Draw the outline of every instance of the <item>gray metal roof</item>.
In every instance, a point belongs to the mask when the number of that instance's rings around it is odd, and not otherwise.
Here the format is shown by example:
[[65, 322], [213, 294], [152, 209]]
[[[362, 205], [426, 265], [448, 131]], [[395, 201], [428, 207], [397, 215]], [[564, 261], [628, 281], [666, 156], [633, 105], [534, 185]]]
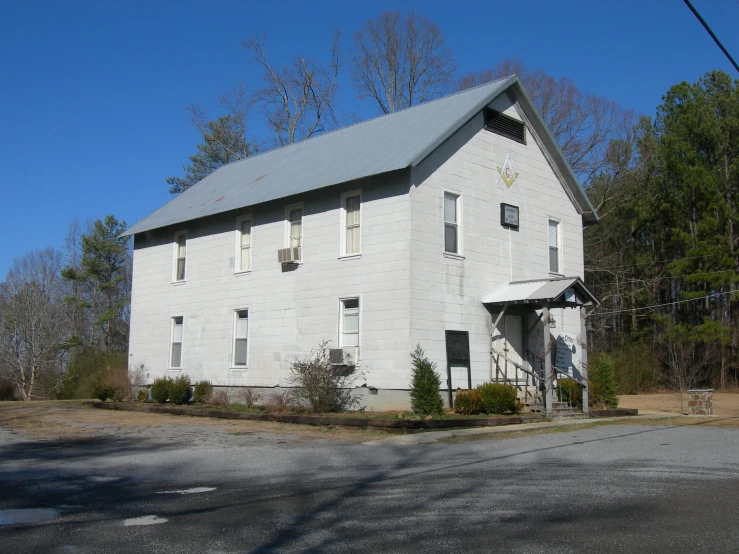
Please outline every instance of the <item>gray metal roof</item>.
[[[555, 302], [580, 305], [599, 304], [597, 299], [584, 284], [579, 277], [559, 277], [555, 278], [502, 283], [499, 287], [482, 298], [483, 304], [501, 305], [506, 304], [538, 304], [544, 302]], [[565, 299], [567, 289], [572, 289], [576, 297], [570, 301]]]
[[[514, 75], [391, 114], [385, 115], [254, 156], [223, 166], [127, 230], [125, 236], [205, 217], [350, 181], [417, 165], [462, 126], [508, 88], [515, 85], [532, 119], [543, 124], [517, 82], [518, 78]], [[589, 202], [576, 181], [571, 194], [580, 195], [576, 201], [586, 213]], [[561, 163], [565, 160], [554, 144]]]

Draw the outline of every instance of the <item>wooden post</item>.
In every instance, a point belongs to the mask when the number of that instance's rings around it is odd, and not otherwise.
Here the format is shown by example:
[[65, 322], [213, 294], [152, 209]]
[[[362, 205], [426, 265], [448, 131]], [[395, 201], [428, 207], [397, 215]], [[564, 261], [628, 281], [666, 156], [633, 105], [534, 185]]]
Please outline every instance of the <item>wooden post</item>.
[[548, 303], [544, 303], [542, 311], [542, 319], [544, 323], [544, 360], [545, 392], [545, 413], [552, 416], [553, 410], [553, 370], [551, 361], [550, 342], [551, 338], [550, 333], [550, 312]]
[[581, 307], [580, 310], [581, 332], [581, 338], [579, 347], [581, 354], [581, 376], [586, 386], [582, 390], [583, 412], [585, 415], [589, 414], [588, 363], [588, 349], [587, 340], [586, 319], [587, 313], [585, 307]]

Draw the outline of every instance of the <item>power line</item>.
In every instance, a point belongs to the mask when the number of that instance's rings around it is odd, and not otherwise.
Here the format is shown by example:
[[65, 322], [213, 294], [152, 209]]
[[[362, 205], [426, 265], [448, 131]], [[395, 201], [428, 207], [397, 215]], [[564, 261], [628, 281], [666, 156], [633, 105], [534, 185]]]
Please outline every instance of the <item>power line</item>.
[[702, 259], [723, 256], [723, 253], [718, 253], [716, 254], [709, 254], [697, 256], [689, 256], [663, 260], [649, 260], [649, 262], [637, 262], [626, 264], [598, 267], [588, 270], [593, 271], [615, 269], [626, 267], [632, 267], [636, 266], [639, 267], [645, 264], [648, 265], [660, 263], [670, 263], [675, 261], [679, 261], [695, 259]]
[[602, 287], [614, 285], [620, 285], [632, 283], [650, 283], [656, 281], [674, 279], [684, 279], [688, 277], [710, 275], [722, 273], [736, 273], [736, 270], [732, 269], [725, 270], [721, 270], [706, 272], [692, 273], [684, 275], [669, 275], [663, 276], [647, 277], [640, 279], [623, 279], [623, 280], [605, 283], [593, 282], [595, 283], [589, 283], [589, 285]]
[[690, 0], [684, 0], [685, 3], [700, 22], [712, 38], [732, 64], [738, 73], [739, 71], [739, 66], [732, 57], [705, 21], [691, 3]]
[[716, 293], [697, 298], [677, 301], [667, 303], [648, 306], [623, 310], [601, 313], [593, 313], [588, 316], [601, 316], [618, 314], [623, 313], [630, 313], [634, 311], [638, 311], [667, 306], [702, 300], [709, 298], [718, 297], [734, 293], [739, 293], [739, 291], [728, 291], [720, 293]]

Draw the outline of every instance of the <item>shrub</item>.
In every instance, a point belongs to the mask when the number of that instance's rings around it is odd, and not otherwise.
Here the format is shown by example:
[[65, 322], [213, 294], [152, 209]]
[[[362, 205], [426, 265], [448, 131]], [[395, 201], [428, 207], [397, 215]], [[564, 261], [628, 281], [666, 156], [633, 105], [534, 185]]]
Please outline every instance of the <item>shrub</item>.
[[136, 397], [137, 401], [142, 402], [146, 402], [148, 398], [148, 393], [146, 389], [141, 389], [137, 391]]
[[430, 415], [443, 413], [443, 400], [439, 389], [441, 385], [440, 377], [436, 371], [436, 365], [428, 360], [425, 356], [424, 352], [418, 344], [416, 349], [411, 355], [413, 365], [412, 372], [410, 398], [411, 396], [411, 408], [414, 413], [422, 415]]
[[260, 394], [252, 389], [248, 388], [244, 388], [239, 391], [239, 397], [248, 408], [253, 408], [261, 398]]
[[206, 403], [213, 392], [213, 388], [212, 384], [208, 381], [201, 381], [196, 383], [193, 390], [193, 398], [196, 403]]
[[293, 394], [287, 390], [280, 390], [269, 395], [265, 404], [265, 408], [270, 412], [280, 413], [286, 411], [291, 401]]
[[99, 383], [94, 386], [93, 391], [93, 396], [102, 402], [104, 402], [108, 399], [115, 399], [116, 393], [116, 389], [108, 385], [101, 380]]
[[99, 397], [95, 392], [100, 392], [100, 387], [110, 385], [121, 389], [110, 397], [123, 398], [130, 396], [129, 379], [126, 353], [114, 352], [108, 353], [94, 349], [85, 349], [74, 354], [67, 368], [65, 379], [55, 397], [61, 399], [77, 399]]
[[589, 404], [597, 406], [604, 406], [612, 409], [618, 406], [617, 386], [615, 380], [615, 366], [613, 358], [607, 355], [600, 355], [595, 358], [593, 363], [589, 365]]
[[169, 396], [169, 388], [171, 381], [165, 377], [156, 379], [153, 383], [150, 390], [150, 394], [153, 400], [161, 404], [165, 403]]
[[188, 403], [192, 397], [193, 391], [189, 377], [184, 375], [182, 375], [170, 381], [168, 389], [169, 397], [170, 402], [177, 405], [182, 405]]
[[296, 387], [293, 392], [293, 396], [297, 404], [306, 408], [313, 413], [333, 412], [344, 411], [353, 407], [358, 402], [351, 389], [356, 378], [352, 368], [332, 364], [329, 358], [328, 342], [323, 342], [303, 360], [296, 359], [291, 365], [291, 372], [289, 380]]
[[228, 395], [226, 391], [222, 390], [214, 391], [208, 396], [207, 403], [212, 406], [230, 406], [230, 400]]
[[478, 390], [474, 389], [470, 390], [458, 390], [454, 403], [454, 408], [457, 413], [467, 415], [471, 415], [483, 413], [484, 410], [482, 398]]
[[484, 412], [488, 414], [502, 414], [506, 412], [510, 412], [515, 413], [518, 406], [516, 390], [514, 386], [500, 383], [486, 383], [476, 387], [482, 399]]
[[580, 385], [574, 379], [564, 378], [560, 378], [557, 382], [557, 386], [559, 390], [562, 403], [563, 402], [567, 402], [574, 406], [582, 406], [582, 394]]

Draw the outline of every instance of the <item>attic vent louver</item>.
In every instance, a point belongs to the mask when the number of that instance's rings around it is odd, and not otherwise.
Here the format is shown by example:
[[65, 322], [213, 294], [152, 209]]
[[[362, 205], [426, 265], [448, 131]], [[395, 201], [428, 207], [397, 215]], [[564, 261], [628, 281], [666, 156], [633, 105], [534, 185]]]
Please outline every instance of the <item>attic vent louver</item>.
[[485, 129], [526, 145], [526, 139], [525, 124], [522, 122], [494, 110], [485, 109]]

